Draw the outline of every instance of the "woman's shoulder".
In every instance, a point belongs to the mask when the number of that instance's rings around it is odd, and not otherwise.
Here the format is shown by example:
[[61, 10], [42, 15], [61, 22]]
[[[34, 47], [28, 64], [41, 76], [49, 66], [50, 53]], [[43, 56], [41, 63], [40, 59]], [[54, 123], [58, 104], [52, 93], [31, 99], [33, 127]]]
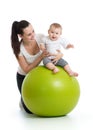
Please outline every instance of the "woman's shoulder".
[[19, 56], [23, 56], [24, 48], [23, 43], [21, 43], [20, 46], [20, 51]]

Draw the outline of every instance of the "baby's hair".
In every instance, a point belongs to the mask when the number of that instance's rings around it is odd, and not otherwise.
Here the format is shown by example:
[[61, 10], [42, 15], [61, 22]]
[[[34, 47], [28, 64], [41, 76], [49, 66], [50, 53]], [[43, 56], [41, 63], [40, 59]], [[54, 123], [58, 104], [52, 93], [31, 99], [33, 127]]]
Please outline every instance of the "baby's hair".
[[62, 28], [61, 24], [57, 23], [52, 23], [49, 28], [49, 31], [52, 27], [59, 28], [60, 28], [62, 34]]

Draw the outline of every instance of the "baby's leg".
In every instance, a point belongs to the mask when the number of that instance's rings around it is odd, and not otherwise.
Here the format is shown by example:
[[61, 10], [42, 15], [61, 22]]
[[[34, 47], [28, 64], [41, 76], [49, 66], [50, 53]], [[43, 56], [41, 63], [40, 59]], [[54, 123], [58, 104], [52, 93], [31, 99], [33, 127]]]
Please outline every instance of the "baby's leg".
[[53, 73], [55, 73], [59, 72], [59, 69], [50, 61], [52, 60], [47, 57], [46, 56], [43, 60], [43, 64], [49, 69], [53, 71]]
[[68, 64], [64, 66], [64, 70], [71, 76], [78, 76], [78, 73], [71, 70], [70, 66]]
[[46, 66], [47, 68], [53, 71], [53, 73], [55, 73], [59, 72], [59, 69], [52, 63], [47, 63]]

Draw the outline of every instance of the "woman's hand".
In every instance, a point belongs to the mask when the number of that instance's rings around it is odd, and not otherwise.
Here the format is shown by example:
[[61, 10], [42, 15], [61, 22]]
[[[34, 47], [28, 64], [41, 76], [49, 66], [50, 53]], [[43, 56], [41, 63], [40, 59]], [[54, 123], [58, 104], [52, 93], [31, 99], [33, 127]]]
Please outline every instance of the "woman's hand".
[[42, 59], [46, 57], [50, 56], [49, 51], [48, 53], [46, 49], [43, 50], [41, 55]]

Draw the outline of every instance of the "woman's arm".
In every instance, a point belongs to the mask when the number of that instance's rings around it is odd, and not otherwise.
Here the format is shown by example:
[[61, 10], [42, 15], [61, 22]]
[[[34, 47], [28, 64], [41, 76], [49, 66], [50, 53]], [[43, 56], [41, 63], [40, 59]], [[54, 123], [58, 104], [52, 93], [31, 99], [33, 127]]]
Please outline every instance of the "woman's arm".
[[19, 56], [18, 58], [18, 62], [21, 67], [24, 71], [26, 73], [27, 73], [34, 68], [39, 65], [39, 64], [42, 60], [43, 58], [49, 55], [49, 54], [45, 49], [42, 53], [33, 63], [29, 64], [28, 64], [26, 60], [23, 56]]
[[44, 51], [46, 49], [44, 43], [40, 43], [40, 50]]

